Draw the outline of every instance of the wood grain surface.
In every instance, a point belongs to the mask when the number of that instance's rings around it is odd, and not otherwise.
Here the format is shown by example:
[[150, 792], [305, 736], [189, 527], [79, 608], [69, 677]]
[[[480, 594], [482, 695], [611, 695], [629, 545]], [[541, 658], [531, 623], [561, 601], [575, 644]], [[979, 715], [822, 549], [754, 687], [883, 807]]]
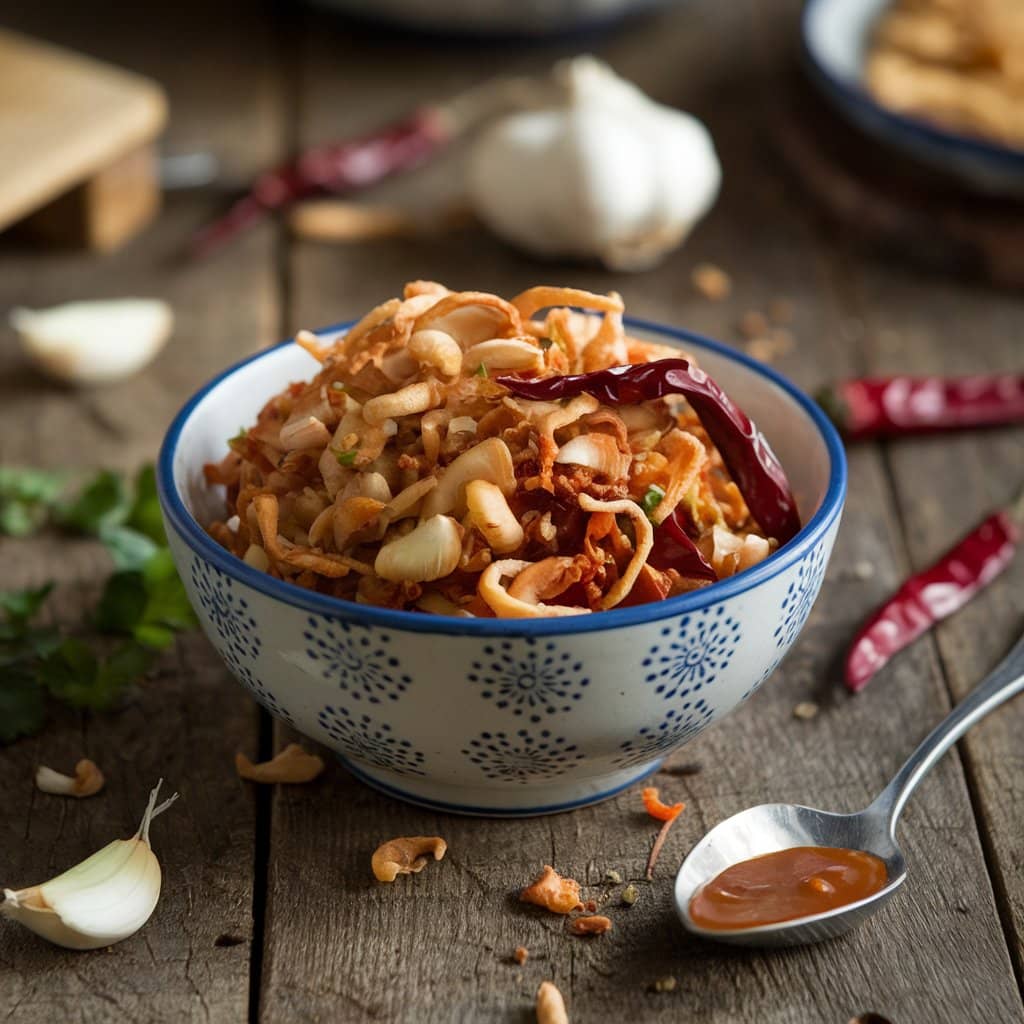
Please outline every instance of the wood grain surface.
[[[0, 921], [0, 1009], [9, 1021], [395, 1022], [399, 1024], [527, 1024], [540, 980], [559, 984], [574, 1023], [688, 1021], [704, 1024], [840, 1024], [872, 1011], [898, 1024], [1022, 1021], [1024, 704], [1001, 709], [941, 762], [910, 803], [900, 828], [911, 880], [889, 908], [850, 937], [817, 947], [767, 955], [700, 944], [683, 933], [670, 907], [673, 872], [694, 842], [720, 819], [758, 801], [791, 800], [843, 811], [866, 805], [923, 735], [999, 658], [1023, 627], [1021, 562], [968, 609], [897, 658], [861, 697], [849, 698], [839, 683], [841, 651], [864, 614], [1022, 483], [1021, 431], [1001, 431], [851, 449], [848, 509], [821, 596], [799, 643], [773, 678], [745, 707], [683, 749], [656, 779], [667, 795], [687, 802], [650, 884], [642, 876], [654, 829], [633, 790], [595, 808], [529, 821], [480, 821], [418, 810], [375, 794], [333, 763], [316, 783], [254, 792], [233, 776], [233, 750], [267, 751], [296, 737], [278, 725], [271, 731], [198, 634], [187, 637], [121, 715], [59, 718], [42, 735], [0, 752], [0, 884], [36, 882], [133, 826], [152, 778], [162, 773], [184, 798], [153, 830], [167, 874], [163, 900], [146, 930], [107, 953], [63, 954]], [[174, 407], [217, 368], [287, 332], [355, 316], [417, 276], [509, 294], [541, 279], [624, 293], [629, 310], [740, 344], [739, 317], [783, 296], [793, 302], [795, 347], [777, 365], [807, 389], [838, 375], [887, 370], [948, 371], [1019, 367], [1024, 308], [1020, 298], [872, 261], [824, 230], [772, 150], [769, 96], [789, 65], [796, 3], [694, 1], [587, 43], [659, 99], [695, 111], [712, 129], [725, 169], [724, 191], [711, 217], [661, 269], [631, 278], [563, 264], [536, 265], [470, 227], [442, 239], [379, 240], [356, 247], [290, 242], [266, 225], [203, 267], [180, 267], [171, 259], [190, 229], [214, 208], [216, 196], [177, 198], [154, 230], [113, 261], [56, 259], [0, 242], [0, 305], [132, 292], [169, 298], [180, 317], [175, 339], [152, 368], [132, 383], [77, 395], [47, 386], [23, 366], [9, 333], [0, 334], [0, 462], [65, 463], [68, 436], [81, 462], [129, 467], [151, 456]], [[85, 16], [21, 12], [16, 23], [161, 80], [172, 99], [171, 143], [180, 149], [215, 147], [233, 173], [246, 174], [289, 148], [356, 132], [501, 69], [538, 70], [577, 46], [503, 47], [388, 38], [306, 9], [270, 14], [243, 5], [192, 9], [145, 32], [129, 17], [117, 32], [91, 27]], [[59, 618], [72, 622], [104, 564], [96, 548], [43, 540], [0, 544], [5, 586], [59, 578]], [[546, 862], [577, 878], [615, 923], [611, 934], [589, 940], [568, 935], [564, 921], [518, 903], [516, 893]], [[372, 880], [369, 858], [379, 841], [400, 834], [442, 834], [450, 845], [444, 861], [386, 887]], [[65, 767], [86, 753], [110, 770], [105, 794], [71, 806], [33, 791], [30, 773], [39, 762]], [[416, 206], [459, 197], [457, 153], [373, 193]], [[712, 304], [690, 287], [690, 269], [704, 259], [721, 264], [733, 278], [731, 298]], [[626, 907], [609, 869], [640, 889], [637, 904]], [[796, 703], [812, 700], [821, 710], [807, 722], [792, 716]], [[511, 959], [517, 945], [531, 951], [522, 967]]]

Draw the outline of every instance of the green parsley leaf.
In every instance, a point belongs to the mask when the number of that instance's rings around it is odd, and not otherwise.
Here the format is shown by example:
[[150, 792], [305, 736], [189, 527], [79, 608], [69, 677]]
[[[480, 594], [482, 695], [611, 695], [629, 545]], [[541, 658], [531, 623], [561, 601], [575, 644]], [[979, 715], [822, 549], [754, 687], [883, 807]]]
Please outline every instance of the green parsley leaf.
[[101, 471], [94, 478], [73, 500], [58, 507], [57, 520], [63, 526], [88, 534], [96, 534], [105, 526], [118, 525], [124, 522], [133, 507], [123, 477], [110, 471]]
[[244, 426], [240, 426], [237, 433], [227, 441], [229, 447], [240, 444], [247, 439], [248, 431]]
[[658, 485], [652, 484], [644, 495], [641, 501], [642, 508], [647, 516], [650, 517], [661, 502], [665, 495], [665, 490]]
[[339, 464], [344, 467], [350, 467], [354, 464], [359, 450], [353, 449], [354, 450], [341, 451], [333, 450]]
[[479, 377], [485, 378], [489, 377], [489, 373], [485, 364], [482, 361], [475, 372], [475, 375]]
[[49, 582], [37, 588], [29, 588], [18, 591], [10, 591], [0, 592], [0, 608], [5, 614], [8, 623], [17, 630], [25, 630], [29, 622], [38, 613], [54, 586], [54, 582]]
[[51, 507], [63, 489], [67, 477], [65, 473], [15, 467], [0, 467], [0, 533], [12, 536], [25, 536], [35, 533], [46, 523]]
[[113, 574], [108, 578], [95, 613], [95, 626], [103, 632], [130, 634], [142, 620], [147, 599], [145, 582], [141, 571], [120, 571]]
[[158, 550], [158, 545], [150, 536], [128, 526], [109, 525], [101, 527], [99, 534], [100, 539], [111, 554], [116, 570], [140, 570]]
[[60, 471], [49, 471], [31, 468], [9, 467], [0, 466], [0, 498], [14, 498], [25, 501], [48, 503], [54, 502], [60, 494], [66, 482], [68, 473]]
[[31, 735], [39, 731], [43, 724], [45, 712], [43, 692], [38, 684], [34, 670], [28, 663], [23, 662], [4, 669], [2, 680], [0, 684], [0, 744], [6, 744], [24, 735]]
[[39, 664], [38, 681], [55, 696], [74, 707], [100, 710], [111, 706], [126, 686], [139, 679], [152, 664], [153, 654], [134, 641], [126, 642], [115, 649], [108, 657], [100, 659], [84, 641], [70, 637]]
[[151, 463], [143, 466], [136, 477], [134, 500], [126, 522], [127, 526], [158, 544], [162, 545], [166, 544], [166, 535], [163, 524], [156, 484], [155, 470]]
[[332, 390], [340, 392], [345, 392], [347, 387], [345, 382], [336, 380], [332, 382], [330, 386]]
[[196, 621], [183, 584], [178, 576], [169, 550], [162, 548], [156, 550], [140, 571], [124, 571], [113, 574], [108, 580], [97, 609], [96, 626], [104, 632], [131, 635], [143, 647], [165, 648], [172, 642], [174, 632], [193, 627]]

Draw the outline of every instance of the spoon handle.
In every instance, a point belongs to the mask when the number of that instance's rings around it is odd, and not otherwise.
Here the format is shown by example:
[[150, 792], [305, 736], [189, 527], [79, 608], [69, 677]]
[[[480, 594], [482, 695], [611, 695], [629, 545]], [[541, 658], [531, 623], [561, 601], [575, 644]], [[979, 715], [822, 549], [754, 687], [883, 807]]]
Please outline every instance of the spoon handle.
[[934, 728], [910, 756], [893, 779], [866, 811], [881, 817], [887, 822], [890, 836], [894, 836], [897, 820], [905, 804], [920, 781], [949, 748], [970, 728], [991, 711], [1024, 689], [1024, 636], [1022, 636], [1004, 659], [969, 696], [954, 708], [947, 717]]

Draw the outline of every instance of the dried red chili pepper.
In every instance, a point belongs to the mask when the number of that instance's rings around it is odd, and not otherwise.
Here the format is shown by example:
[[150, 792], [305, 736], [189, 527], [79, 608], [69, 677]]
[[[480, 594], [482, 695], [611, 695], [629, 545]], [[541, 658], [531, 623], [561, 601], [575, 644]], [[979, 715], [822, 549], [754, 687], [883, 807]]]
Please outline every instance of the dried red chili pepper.
[[845, 380], [824, 388], [816, 398], [847, 440], [921, 433], [1004, 424], [1024, 420], [1024, 374], [1007, 373], [968, 376], [956, 378], [899, 376]]
[[1024, 512], [1023, 495], [1012, 509], [999, 511], [988, 517], [929, 568], [909, 578], [894, 595], [873, 614], [857, 634], [847, 654], [845, 665], [845, 685], [853, 692], [859, 692], [890, 659], [938, 622], [953, 614], [963, 606], [1009, 565], [1020, 537], [1020, 521]]
[[681, 577], [704, 579], [713, 582], [717, 581], [718, 577], [714, 569], [706, 560], [686, 531], [686, 514], [678, 505], [670, 515], [655, 529], [653, 546], [647, 562], [654, 568], [664, 571], [670, 569], [676, 570]]
[[783, 468], [764, 437], [746, 415], [707, 374], [683, 358], [658, 360], [643, 364], [614, 367], [590, 373], [525, 380], [512, 376], [497, 377], [497, 381], [518, 396], [529, 399], [550, 401], [588, 393], [608, 405], [635, 404], [673, 394], [683, 395], [687, 398], [722, 457], [756, 521], [765, 532], [783, 545], [800, 530], [800, 522], [795, 501]]
[[453, 134], [447, 121], [436, 108], [426, 107], [387, 128], [345, 141], [312, 147], [295, 158], [259, 176], [247, 194], [236, 202], [223, 216], [201, 230], [193, 240], [191, 250], [195, 257], [205, 256], [271, 212], [281, 209], [296, 200], [318, 194], [344, 192], [368, 186], [388, 176], [417, 166], [450, 140]]

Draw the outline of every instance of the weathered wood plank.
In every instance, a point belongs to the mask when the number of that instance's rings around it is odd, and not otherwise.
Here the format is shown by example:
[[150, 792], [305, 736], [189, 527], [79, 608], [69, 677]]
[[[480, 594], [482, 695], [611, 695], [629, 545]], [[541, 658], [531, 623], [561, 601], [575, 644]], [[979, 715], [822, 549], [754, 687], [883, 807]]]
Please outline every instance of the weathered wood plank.
[[[920, 278], [890, 267], [860, 275], [857, 296], [867, 325], [871, 368], [876, 372], [966, 373], [1003, 370], [1020, 372], [1019, 338], [1024, 325], [1024, 310], [1017, 298], [978, 287], [965, 287], [949, 282], [939, 290]], [[1012, 502], [1024, 484], [1023, 431], [1007, 428], [985, 432], [965, 433], [940, 439], [898, 441], [887, 445], [887, 459], [899, 499], [912, 565], [919, 570], [930, 563], [995, 508]], [[1024, 766], [1020, 738], [1024, 730], [1024, 703], [1017, 700], [978, 726], [962, 743], [969, 784], [981, 824], [1019, 978], [1024, 977], [1024, 854], [1018, 840], [1024, 830]], [[939, 628], [935, 635], [949, 688], [955, 700], [962, 699], [1016, 640], [1024, 623], [1024, 561], [1017, 559], [1008, 571], [970, 605]], [[895, 681], [886, 675], [875, 681], [880, 700], [884, 700]]]
[[[5, 885], [38, 883], [76, 863], [111, 839], [134, 833], [151, 785], [162, 775], [182, 799], [153, 829], [153, 841], [164, 871], [164, 893], [153, 919], [138, 935], [108, 950], [85, 955], [56, 949], [9, 922], [0, 922], [0, 1007], [11, 1024], [50, 1021], [243, 1021], [248, 1009], [253, 896], [254, 804], [252, 794], [236, 779], [231, 759], [236, 748], [256, 744], [258, 710], [229, 677], [208, 643], [198, 632], [183, 636], [146, 683], [116, 712], [86, 716], [58, 710], [43, 734], [0, 751], [0, 879]], [[161, 221], [121, 253], [106, 259], [23, 248], [6, 238], [0, 251], [0, 306], [31, 305], [102, 296], [155, 295], [168, 299], [178, 316], [174, 338], [152, 367], [130, 382], [78, 393], [45, 382], [26, 366], [6, 325], [0, 328], [0, 463], [9, 464], [108, 466], [129, 470], [154, 457], [165, 425], [187, 394], [218, 369], [277, 336], [278, 307], [272, 232], [266, 229], [241, 243], [228, 259], [202, 267], [179, 268], [172, 262], [193, 226], [212, 213], [215, 201], [198, 195], [172, 198]], [[153, 75], [167, 86], [173, 108], [168, 144], [182, 151], [217, 145], [217, 156], [244, 174], [274, 157], [280, 141], [274, 96], [271, 26], [254, 22], [238, 48], [241, 10], [174, 7], [110, 20], [72, 4], [63, 11], [38, 6], [17, 13], [17, 26]], [[73, 627], [93, 603], [110, 562], [97, 544], [45, 537], [0, 543], [4, 588], [57, 579], [53, 610], [57, 622]], [[40, 762], [67, 771], [81, 755], [93, 758], [108, 775], [106, 791], [82, 803], [37, 793], [32, 780]], [[239, 58], [229, 75], [222, 60], [226, 51]]]
[[[848, 701], [837, 685], [836, 657], [858, 620], [906, 571], [904, 548], [884, 466], [875, 450], [855, 452], [846, 521], [823, 594], [801, 643], [771, 684], [734, 717], [681, 752], [681, 760], [703, 763], [697, 777], [660, 776], [661, 785], [690, 804], [669, 841], [655, 883], [641, 881], [653, 830], [634, 792], [575, 814], [522, 822], [468, 820], [420, 811], [379, 797], [335, 768], [316, 786], [276, 792], [273, 805], [261, 1020], [526, 1022], [538, 981], [553, 978], [566, 994], [574, 1019], [801, 1024], [875, 1010], [903, 1024], [976, 1019], [1019, 1021], [1022, 1014], [961, 769], [955, 754], [942, 762], [908, 811], [903, 836], [914, 880], [888, 911], [845, 941], [773, 956], [725, 951], [687, 939], [671, 912], [672, 870], [706, 828], [745, 806], [766, 800], [793, 800], [852, 810], [871, 799], [948, 700], [932, 649], [922, 645], [897, 666], [885, 701]], [[412, 277], [432, 276], [454, 285], [512, 292], [542, 279], [623, 290], [632, 311], [729, 338], [741, 313], [782, 294], [796, 299], [798, 348], [781, 364], [807, 386], [862, 368], [863, 356], [841, 330], [847, 312], [833, 280], [842, 268], [811, 232], [802, 203], [774, 174], [764, 152], [764, 122], [756, 98], [767, 82], [753, 69], [749, 11], [737, 5], [689, 4], [604, 44], [613, 63], [656, 95], [706, 116], [723, 156], [727, 181], [718, 209], [685, 250], [656, 272], [632, 278], [555, 264], [540, 268], [473, 231], [438, 242], [375, 243], [354, 249], [293, 248], [291, 328], [353, 317]], [[496, 64], [494, 54], [460, 50], [456, 61], [439, 61], [406, 44], [353, 38], [317, 17], [304, 33], [301, 137], [311, 142], [403, 111], [411, 94], [430, 97], [473, 80]], [[513, 895], [547, 861], [584, 882], [616, 921], [613, 934], [590, 942], [565, 935], [563, 922], [520, 906]], [[368, 864], [376, 843], [395, 834], [444, 834], [451, 847], [446, 861], [391, 887], [374, 884]], [[713, 306], [691, 294], [687, 272], [699, 258], [720, 261], [733, 276], [731, 301]], [[601, 885], [607, 868], [639, 883], [641, 899], [631, 910], [618, 905], [618, 889]], [[805, 698], [819, 701], [822, 713], [807, 723], [793, 719], [792, 707]], [[391, 195], [420, 195], [428, 186], [420, 179], [390, 186]], [[539, 66], [558, 55], [550, 50], [539, 56], [512, 55], [509, 65]], [[771, 48], [792, 28], [756, 26]], [[667, 975], [678, 979], [675, 992], [654, 994], [650, 983]], [[522, 969], [508, 959], [519, 943], [533, 954]], [[875, 568], [869, 579], [854, 569], [865, 560]]]

